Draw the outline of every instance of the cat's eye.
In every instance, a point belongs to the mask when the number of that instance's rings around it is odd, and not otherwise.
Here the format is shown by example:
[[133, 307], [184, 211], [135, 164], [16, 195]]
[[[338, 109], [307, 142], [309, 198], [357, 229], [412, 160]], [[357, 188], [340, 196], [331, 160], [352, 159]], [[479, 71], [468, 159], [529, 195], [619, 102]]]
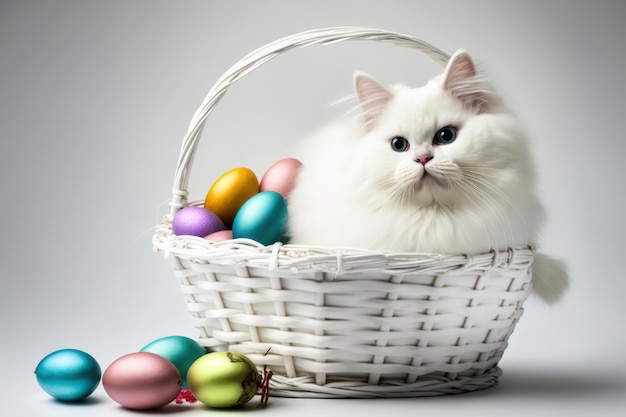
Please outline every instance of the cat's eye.
[[403, 137], [399, 136], [395, 136], [397, 137], [392, 138], [390, 142], [390, 145], [392, 149], [396, 152], [402, 152], [406, 151], [409, 147], [409, 143], [407, 139]]
[[456, 140], [457, 136], [457, 129], [452, 126], [445, 126], [437, 131], [434, 136], [433, 140], [433, 144], [444, 145], [452, 143]]

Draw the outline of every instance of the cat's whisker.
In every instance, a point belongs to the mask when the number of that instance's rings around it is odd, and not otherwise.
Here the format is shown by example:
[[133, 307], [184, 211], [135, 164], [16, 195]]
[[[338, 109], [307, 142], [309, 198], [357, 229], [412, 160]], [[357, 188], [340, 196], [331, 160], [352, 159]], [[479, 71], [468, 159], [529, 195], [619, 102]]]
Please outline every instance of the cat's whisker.
[[[370, 180], [365, 181], [364, 185], [370, 192], [370, 194], [380, 196], [373, 203], [380, 207], [390, 201], [396, 201], [401, 204], [406, 204], [410, 199], [411, 195], [410, 191], [406, 185], [410, 179], [409, 175], [402, 176], [398, 179], [390, 178], [387, 176], [374, 174]], [[371, 192], [371, 190], [377, 190], [380, 194]]]
[[491, 194], [475, 184], [468, 182], [467, 184], [471, 186], [476, 191], [476, 195], [483, 200], [488, 200], [491, 204], [488, 205], [490, 209], [489, 211], [493, 218], [494, 219], [493, 224], [501, 229], [503, 239], [505, 246], [509, 246], [513, 239], [514, 233], [507, 214], [497, 203], [496, 198]]
[[[456, 187], [455, 188], [463, 193], [469, 202], [473, 203], [476, 209], [482, 213], [482, 216], [474, 215], [483, 222], [486, 220], [493, 226], [502, 229], [502, 234], [505, 241], [508, 241], [508, 236], [504, 228], [503, 224], [506, 224], [506, 219], [501, 211], [497, 210], [493, 204], [485, 204], [486, 200], [490, 202], [494, 199], [487, 193], [479, 187], [472, 183], [459, 178], [453, 181]], [[485, 233], [487, 240], [488, 247], [491, 247], [496, 243], [491, 241], [489, 233]]]
[[519, 207], [511, 197], [493, 185], [488, 181], [484, 179], [478, 174], [471, 173], [465, 170], [466, 177], [478, 183], [498, 196], [510, 207], [512, 208], [518, 217], [521, 221], [526, 235], [524, 240], [527, 240], [529, 236], [528, 231], [528, 227], [525, 216], [522, 213]]
[[335, 101], [331, 102], [329, 106], [333, 107], [349, 103], [353, 105], [356, 101], [357, 97], [355, 93], [351, 93], [342, 97], [335, 100]]
[[512, 227], [512, 219], [509, 218], [507, 213], [498, 202], [498, 198], [504, 200], [520, 217], [524, 223], [525, 234], [527, 233], [525, 221], [516, 205], [510, 197], [487, 182], [479, 178], [472, 177], [471, 175], [466, 175], [466, 178], [462, 182], [466, 187], [470, 187], [478, 192], [480, 198], [487, 200], [493, 204], [489, 205], [495, 210], [495, 206], [499, 208], [497, 213], [493, 212], [498, 218], [500, 226], [503, 230], [503, 235], [505, 238], [505, 243], [508, 245], [514, 244], [514, 238], [515, 234]]

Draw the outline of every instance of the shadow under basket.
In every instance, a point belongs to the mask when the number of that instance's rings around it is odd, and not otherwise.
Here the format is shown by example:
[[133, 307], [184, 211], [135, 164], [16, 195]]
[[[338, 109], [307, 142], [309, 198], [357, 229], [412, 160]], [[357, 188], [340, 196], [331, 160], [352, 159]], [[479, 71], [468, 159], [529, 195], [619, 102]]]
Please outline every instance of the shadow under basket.
[[461, 393], [487, 388], [495, 384], [501, 373], [498, 364], [530, 293], [534, 248], [527, 246], [493, 251], [481, 254], [440, 255], [370, 251], [275, 244], [264, 246], [245, 238], [214, 243], [199, 237], [172, 235], [171, 221], [176, 212], [187, 205], [187, 187], [189, 172], [202, 127], [213, 108], [231, 84], [255, 68], [289, 49], [352, 40], [389, 42], [420, 50], [444, 66], [449, 56], [415, 37], [374, 29], [350, 28], [330, 28], [296, 34], [260, 48], [243, 58], [218, 80], [192, 119], [181, 149], [169, 211], [153, 236], [153, 245], [171, 264], [202, 344], [213, 350], [229, 350], [245, 354], [260, 368], [265, 366], [274, 373], [270, 385], [273, 396], [334, 398], [411, 397]]

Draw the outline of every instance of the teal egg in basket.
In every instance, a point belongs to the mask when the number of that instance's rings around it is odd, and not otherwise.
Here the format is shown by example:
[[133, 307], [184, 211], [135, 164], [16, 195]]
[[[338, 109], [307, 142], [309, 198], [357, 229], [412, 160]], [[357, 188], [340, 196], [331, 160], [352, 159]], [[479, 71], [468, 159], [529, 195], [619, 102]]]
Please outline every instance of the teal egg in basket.
[[232, 228], [233, 234], [233, 238], [246, 238], [254, 240], [264, 245], [270, 245], [276, 242], [285, 240], [284, 234], [287, 217], [287, 204], [282, 195], [274, 191], [263, 191], [253, 196], [242, 205], [235, 217]]

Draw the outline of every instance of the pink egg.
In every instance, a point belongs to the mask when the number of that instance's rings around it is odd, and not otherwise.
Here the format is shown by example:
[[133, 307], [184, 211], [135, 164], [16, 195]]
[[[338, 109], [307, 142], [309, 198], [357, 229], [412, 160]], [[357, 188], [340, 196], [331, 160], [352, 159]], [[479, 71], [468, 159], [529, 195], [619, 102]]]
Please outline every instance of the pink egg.
[[260, 185], [260, 191], [274, 191], [279, 193], [286, 199], [294, 186], [299, 170], [303, 164], [300, 161], [294, 158], [286, 158], [276, 162], [266, 171], [261, 180]]
[[205, 239], [217, 242], [218, 241], [230, 240], [234, 238], [233, 237], [232, 230], [222, 230], [210, 234], [206, 236], [205, 235]]
[[176, 213], [172, 222], [172, 232], [176, 235], [190, 235], [203, 237], [215, 232], [225, 229], [225, 225], [219, 217], [210, 211], [202, 207], [193, 206], [189, 206], [183, 208]]
[[121, 357], [114, 361], [105, 371], [102, 378], [102, 383], [105, 390], [112, 399], [124, 407], [131, 409], [143, 410], [159, 408], [175, 400], [181, 390], [182, 380], [179, 372], [173, 363], [161, 356], [148, 352], [136, 352]]

